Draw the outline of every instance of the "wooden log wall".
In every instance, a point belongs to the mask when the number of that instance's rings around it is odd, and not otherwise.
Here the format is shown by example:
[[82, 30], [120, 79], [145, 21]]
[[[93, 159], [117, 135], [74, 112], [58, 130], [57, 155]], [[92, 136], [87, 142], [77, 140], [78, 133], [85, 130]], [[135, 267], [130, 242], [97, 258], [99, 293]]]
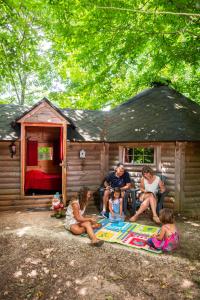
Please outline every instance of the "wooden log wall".
[[15, 141], [16, 147], [16, 154], [12, 159], [9, 152], [9, 146], [12, 142], [0, 142], [0, 211], [13, 210], [21, 210], [29, 208], [40, 207], [50, 207], [51, 201], [50, 197], [45, 196], [35, 197], [25, 197], [23, 200], [20, 194], [20, 143]]
[[[107, 151], [107, 147], [102, 143], [76, 143], [78, 142], [70, 143], [68, 141], [67, 146], [67, 200], [69, 200], [72, 194], [79, 191], [83, 187], [89, 187], [92, 191], [96, 191], [99, 187], [105, 175], [106, 170], [106, 166], [109, 163], [106, 163]], [[79, 154], [81, 149], [85, 150], [86, 154], [86, 158], [80, 158]]]
[[[142, 143], [138, 144], [134, 143], [129, 143], [123, 144], [119, 143], [113, 144], [115, 143], [109, 145], [109, 171], [113, 171], [116, 166], [118, 162], [122, 162], [123, 156], [123, 147], [134, 147], [139, 146], [144, 147], [153, 146], [157, 148], [156, 158], [156, 162], [152, 169], [156, 172], [162, 173], [167, 179], [166, 183], [166, 187], [169, 193], [165, 199], [165, 207], [174, 208], [175, 194], [175, 143]], [[141, 175], [142, 166], [134, 166], [130, 164], [126, 166], [126, 169], [129, 173], [131, 177], [134, 181], [137, 189], [139, 187], [141, 178], [142, 174]]]
[[13, 201], [19, 199], [20, 199], [20, 161], [19, 144], [18, 142], [14, 143], [16, 144], [16, 155], [12, 158], [11, 158], [9, 150], [9, 146], [12, 142], [0, 142], [0, 211], [2, 207], [7, 207], [11, 205], [12, 205]]
[[181, 203], [181, 210], [185, 213], [189, 215], [195, 216], [199, 216], [200, 214], [200, 142], [196, 143], [189, 143], [189, 141], [186, 145], [185, 150], [185, 171], [183, 187], [184, 193], [184, 197], [182, 202]]
[[[200, 214], [200, 143], [156, 143], [158, 155], [156, 164], [154, 168], [155, 172], [160, 172], [167, 177], [166, 186], [169, 193], [165, 200], [165, 206], [170, 207], [175, 207], [175, 209], [195, 216]], [[81, 187], [85, 186], [89, 187], [93, 191], [97, 190], [108, 171], [113, 171], [117, 163], [122, 160], [122, 150], [127, 144], [118, 144], [88, 143], [67, 142], [67, 194], [68, 200], [73, 193], [79, 191]], [[43, 196], [40, 197], [41, 199], [30, 197], [21, 199], [20, 194], [20, 155], [19, 142], [16, 142], [17, 152], [15, 156], [11, 158], [9, 151], [10, 142], [0, 142], [0, 210], [3, 210], [32, 207], [41, 207], [50, 205], [50, 199]], [[138, 187], [140, 182], [142, 167], [128, 165], [127, 169]], [[82, 148], [86, 151], [86, 158], [80, 160], [79, 153]], [[134, 146], [137, 144], [128, 144]]]
[[163, 143], [159, 146], [161, 146], [160, 163], [159, 161], [160, 165], [158, 167], [158, 171], [159, 171], [167, 178], [166, 183], [166, 188], [168, 192], [168, 194], [166, 198], [165, 199], [165, 207], [171, 208], [174, 209], [175, 207], [174, 202], [175, 204], [175, 180], [176, 182], [175, 173], [175, 143]]

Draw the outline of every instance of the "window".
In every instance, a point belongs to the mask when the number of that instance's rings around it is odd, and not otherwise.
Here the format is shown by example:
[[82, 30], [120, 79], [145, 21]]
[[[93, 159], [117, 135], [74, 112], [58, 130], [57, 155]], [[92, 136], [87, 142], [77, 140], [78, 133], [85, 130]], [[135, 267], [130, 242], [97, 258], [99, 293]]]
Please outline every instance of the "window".
[[53, 160], [53, 147], [48, 147], [40, 146], [42, 147], [38, 147], [38, 160]]
[[154, 164], [155, 161], [154, 156], [155, 153], [154, 148], [150, 147], [146, 148], [142, 147], [138, 147], [130, 148], [126, 147], [128, 148], [124, 148], [124, 163], [128, 163], [137, 165], [150, 164]]

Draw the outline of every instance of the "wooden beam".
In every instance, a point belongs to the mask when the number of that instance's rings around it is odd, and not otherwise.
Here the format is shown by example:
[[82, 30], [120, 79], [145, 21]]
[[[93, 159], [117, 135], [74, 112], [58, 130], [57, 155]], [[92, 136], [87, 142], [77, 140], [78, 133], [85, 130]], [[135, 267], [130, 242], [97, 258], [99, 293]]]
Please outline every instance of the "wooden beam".
[[24, 126], [29, 127], [59, 127], [63, 126], [64, 123], [49, 123], [43, 122], [37, 123], [33, 122], [35, 123], [29, 122], [31, 123], [25, 122], [21, 124], [24, 124]]
[[100, 160], [101, 172], [101, 180], [103, 181], [109, 170], [109, 144], [107, 143], [102, 143], [101, 156]]
[[21, 124], [21, 180], [20, 193], [21, 197], [24, 197], [24, 191], [25, 175], [25, 153], [26, 155], [25, 150], [25, 140], [26, 142], [25, 135], [25, 128], [24, 124]]
[[67, 152], [66, 154], [67, 140], [67, 126], [65, 123], [62, 128], [63, 128], [63, 154], [62, 171], [62, 189], [63, 201], [64, 205], [66, 205], [67, 199], [66, 185], [67, 175], [67, 170], [66, 172], [67, 166], [66, 158]]
[[186, 143], [182, 142], [176, 142], [175, 151], [175, 210], [177, 211], [181, 211], [182, 207], [182, 203], [184, 202], [184, 186], [185, 166], [185, 147]]

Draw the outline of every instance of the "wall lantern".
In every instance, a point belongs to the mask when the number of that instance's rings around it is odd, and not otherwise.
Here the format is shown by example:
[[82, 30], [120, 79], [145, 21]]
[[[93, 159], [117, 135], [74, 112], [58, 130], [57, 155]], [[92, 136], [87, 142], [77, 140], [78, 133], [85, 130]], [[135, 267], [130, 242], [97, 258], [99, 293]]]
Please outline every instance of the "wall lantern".
[[9, 145], [9, 149], [10, 153], [12, 159], [15, 154], [16, 156], [16, 146], [15, 142], [13, 142]]
[[85, 159], [86, 155], [86, 151], [82, 149], [81, 149], [79, 153], [79, 157], [82, 159]]

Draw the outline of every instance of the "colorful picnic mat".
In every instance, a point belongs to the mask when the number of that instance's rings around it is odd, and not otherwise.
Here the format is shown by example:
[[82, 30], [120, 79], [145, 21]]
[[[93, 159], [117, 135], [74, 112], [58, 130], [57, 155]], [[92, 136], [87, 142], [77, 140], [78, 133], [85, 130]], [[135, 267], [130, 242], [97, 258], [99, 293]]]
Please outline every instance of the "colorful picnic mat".
[[142, 249], [156, 253], [162, 253], [162, 251], [161, 250], [157, 250], [149, 246], [148, 246], [146, 242], [149, 237], [158, 232], [160, 228], [159, 227], [144, 225], [136, 223], [122, 222], [115, 222], [113, 223], [108, 220], [110, 219], [105, 219], [98, 221], [102, 224], [101, 228], [96, 230], [95, 233], [96, 237], [107, 242], [111, 242], [118, 243], [131, 247]]

